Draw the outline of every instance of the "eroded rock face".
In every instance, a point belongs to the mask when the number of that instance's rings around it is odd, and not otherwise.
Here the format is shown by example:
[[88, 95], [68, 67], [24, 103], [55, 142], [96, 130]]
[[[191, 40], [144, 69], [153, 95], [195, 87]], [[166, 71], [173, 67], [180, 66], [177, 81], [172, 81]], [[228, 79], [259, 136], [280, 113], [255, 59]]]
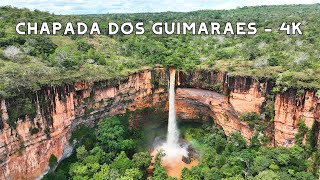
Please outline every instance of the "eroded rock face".
[[[186, 103], [188, 101], [200, 103], [203, 106], [209, 107], [209, 112], [203, 114], [206, 114], [213, 118], [216, 123], [223, 128], [226, 134], [229, 135], [234, 132], [237, 131], [241, 133], [245, 139], [249, 141], [254, 134], [254, 129], [250, 129], [247, 122], [241, 121], [239, 119], [241, 114], [255, 112], [259, 114], [263, 112], [264, 107], [267, 101], [267, 96], [272, 88], [272, 82], [266, 80], [261, 82], [249, 77], [243, 77], [231, 76], [225, 73], [213, 71], [195, 71], [197, 72], [186, 73], [180, 72], [178, 85], [183, 88], [177, 90], [177, 103], [182, 100]], [[273, 136], [273, 128], [269, 127], [265, 133], [269, 136]], [[195, 112], [199, 110], [200, 105], [193, 105], [190, 102], [189, 104]], [[273, 141], [269, 143], [273, 146]], [[191, 87], [197, 88], [195, 90]], [[191, 113], [189, 110], [189, 117]], [[268, 119], [264, 120], [268, 122]]]
[[[180, 102], [184, 102], [186, 106], [190, 110], [185, 114], [188, 114], [188, 118], [192, 119], [196, 119], [200, 116], [198, 112], [204, 109], [204, 115], [211, 116], [215, 121], [218, 125], [222, 127], [227, 135], [228, 135], [238, 130], [245, 138], [249, 140], [251, 138], [253, 131], [249, 129], [247, 123], [239, 121], [238, 114], [230, 103], [228, 103], [225, 96], [218, 93], [207, 90], [196, 89], [188, 88], [179, 88], [176, 93], [177, 103], [177, 112], [178, 116], [181, 112], [183, 112], [179, 106]], [[194, 102], [198, 102], [198, 104], [194, 104]]]
[[275, 117], [274, 121], [275, 137], [274, 135], [276, 146], [292, 146], [295, 141], [295, 135], [298, 131], [298, 125], [299, 121], [304, 121], [307, 127], [311, 129], [315, 122], [320, 120], [319, 111], [320, 113], [320, 98], [316, 97], [316, 93], [312, 91], [306, 91], [299, 95], [296, 90], [291, 89], [291, 90], [281, 93], [277, 94], [275, 104]]
[[[111, 116], [124, 113], [128, 110], [132, 111], [152, 106], [157, 106], [161, 107], [167, 98], [165, 86], [167, 82], [165, 70], [161, 69], [155, 69], [153, 70], [147, 70], [133, 74], [124, 79], [116, 79], [98, 82], [81, 82], [57, 88], [45, 88], [40, 91], [35, 93], [32, 100], [36, 110], [36, 114], [34, 118], [30, 118], [28, 115], [18, 120], [15, 127], [10, 127], [8, 123], [10, 120], [9, 114], [7, 109], [9, 104], [5, 100], [1, 100], [1, 122], [3, 122], [3, 127], [0, 132], [0, 158], [1, 162], [0, 169], [0, 179], [34, 179], [44, 172], [48, 164], [48, 160], [52, 154], [59, 158], [62, 156], [65, 145], [70, 137], [71, 131], [80, 124], [91, 124], [100, 119], [106, 116]], [[152, 84], [153, 80], [157, 82], [157, 88]]]
[[[1, 99], [0, 138], [0, 179], [32, 179], [37, 177], [45, 171], [51, 153], [60, 159], [71, 133], [79, 124], [94, 124], [103, 117], [116, 115], [149, 107], [154, 107], [162, 111], [167, 111], [168, 105], [167, 89], [168, 77], [168, 72], [160, 67], [152, 70], [145, 70], [122, 79], [114, 79], [97, 82], [78, 82], [72, 85], [67, 85], [59, 87], [45, 87], [39, 91], [31, 93], [28, 97], [36, 112], [29, 115], [19, 116], [15, 127], [9, 125], [12, 120], [9, 115], [12, 114], [13, 103], [16, 99]], [[238, 130], [249, 142], [255, 131], [247, 125], [249, 123], [238, 120], [241, 114], [251, 112], [263, 114], [269, 101], [274, 101], [274, 120], [265, 132], [273, 139], [270, 145], [283, 146], [289, 146], [293, 145], [298, 123], [301, 119], [310, 129], [314, 122], [319, 120], [320, 102], [313, 91], [307, 91], [297, 96], [296, 90], [292, 90], [270, 97], [270, 92], [274, 84], [267, 80], [258, 81], [249, 77], [231, 76], [224, 72], [200, 70], [202, 71], [182, 72], [177, 73], [176, 108], [178, 119], [183, 120], [196, 120], [201, 119], [205, 121], [213, 119], [228, 135]], [[264, 121], [269, 121], [268, 117], [264, 117]], [[134, 121], [131, 122], [136, 125]]]

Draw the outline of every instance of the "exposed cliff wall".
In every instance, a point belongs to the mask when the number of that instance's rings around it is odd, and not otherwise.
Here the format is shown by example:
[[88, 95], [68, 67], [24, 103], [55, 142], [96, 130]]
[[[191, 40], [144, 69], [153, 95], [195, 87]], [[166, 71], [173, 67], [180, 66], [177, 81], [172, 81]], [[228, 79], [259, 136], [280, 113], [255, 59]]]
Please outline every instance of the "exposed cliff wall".
[[[250, 77], [231, 76], [224, 72], [200, 70], [202, 71], [186, 72], [180, 72], [178, 86], [189, 89], [177, 89], [177, 97], [180, 99], [190, 99], [198, 102], [210, 109], [211, 116], [215, 121], [219, 125], [222, 127], [227, 135], [235, 131], [241, 132], [245, 139], [250, 140], [256, 130], [249, 127], [248, 123], [240, 120], [239, 121], [241, 114], [253, 112], [259, 113], [263, 113], [265, 105], [268, 100], [267, 96], [272, 88], [272, 82], [268, 81], [269, 80], [258, 81]], [[266, 123], [268, 127], [266, 132], [268, 136], [272, 136], [273, 132], [273, 127]], [[190, 89], [190, 87], [198, 88], [196, 89]], [[196, 105], [193, 109], [197, 109]], [[264, 121], [268, 121], [268, 119], [264, 119]]]
[[[177, 90], [177, 97], [181, 99], [192, 99], [211, 109], [210, 112], [217, 123], [225, 130], [226, 134], [236, 131], [241, 132], [244, 137], [249, 140], [255, 132], [259, 133], [259, 129], [250, 128], [247, 122], [240, 121], [239, 117], [243, 114], [253, 112], [260, 114], [266, 127], [264, 133], [274, 140], [268, 144], [274, 146], [292, 146], [295, 142], [295, 136], [298, 132], [298, 127], [299, 121], [303, 121], [310, 130], [314, 125], [317, 126], [320, 119], [320, 99], [313, 90], [298, 90], [295, 88], [290, 88], [284, 91], [272, 92], [272, 88], [276, 87], [275, 83], [267, 79], [257, 80], [251, 77], [233, 76], [223, 72], [201, 70], [190, 72], [180, 72], [178, 86], [185, 88], [196, 88], [199, 90], [183, 89]], [[320, 136], [318, 132], [313, 136]], [[193, 106], [196, 110], [198, 106]], [[314, 127], [319, 131], [319, 127]]]
[[284, 92], [276, 94], [275, 109], [275, 117], [274, 121], [275, 133], [275, 137], [274, 135], [276, 146], [289, 146], [294, 144], [295, 140], [295, 134], [298, 133], [298, 125], [299, 121], [304, 121], [307, 126], [310, 130], [316, 121], [320, 122], [320, 98], [316, 97], [316, 92], [308, 90], [299, 92], [295, 89], [290, 89]]
[[[98, 82], [80, 82], [73, 85], [67, 85], [60, 87], [46, 87], [39, 91], [24, 95], [11, 99], [1, 100], [1, 117], [2, 127], [0, 133], [0, 179], [32, 179], [40, 175], [46, 168], [50, 155], [53, 154], [59, 159], [63, 153], [64, 146], [67, 142], [70, 136], [72, 129], [81, 123], [93, 123], [103, 117], [108, 116], [125, 113], [127, 109], [133, 111], [137, 109], [152, 106], [157, 106], [162, 107], [167, 98], [166, 92], [167, 78], [163, 69], [156, 69], [154, 70], [147, 70], [133, 74], [126, 78], [109, 80]], [[16, 99], [23, 104], [17, 103]]]
[[[124, 113], [128, 110], [132, 111], [148, 107], [155, 107], [167, 111], [167, 88], [168, 74], [165, 69], [157, 68], [152, 70], [145, 70], [131, 75], [126, 78], [108, 80], [97, 82], [80, 82], [70, 85], [55, 87], [44, 87], [41, 91], [25, 93], [14, 98], [1, 100], [0, 137], [0, 179], [33, 179], [45, 171], [51, 153], [60, 158], [63, 153], [64, 146], [67, 142], [73, 129], [79, 124], [84, 123], [91, 124], [104, 117]], [[261, 114], [266, 125], [265, 133], [272, 138], [270, 145], [289, 146], [294, 143], [294, 137], [297, 132], [297, 124], [301, 119], [310, 129], [314, 122], [319, 120], [320, 102], [313, 91], [307, 91], [302, 93], [292, 89], [272, 96], [271, 91], [275, 84], [268, 80], [256, 80], [250, 77], [231, 76], [224, 72], [199, 70], [190, 72], [178, 72], [177, 77], [177, 90], [176, 94], [177, 114], [179, 119], [200, 119], [207, 120], [212, 119], [225, 130], [226, 135], [238, 130], [248, 140], [257, 132], [262, 129], [251, 128], [248, 122], [240, 121], [240, 116], [245, 113], [254, 112]]]

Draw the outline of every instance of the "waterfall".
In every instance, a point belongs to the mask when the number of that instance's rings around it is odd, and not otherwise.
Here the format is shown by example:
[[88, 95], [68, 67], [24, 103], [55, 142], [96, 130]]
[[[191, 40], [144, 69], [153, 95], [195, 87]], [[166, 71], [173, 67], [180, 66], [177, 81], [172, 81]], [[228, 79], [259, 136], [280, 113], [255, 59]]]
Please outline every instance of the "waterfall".
[[163, 161], [172, 163], [175, 162], [181, 162], [183, 156], [187, 156], [188, 155], [187, 151], [187, 147], [184, 145], [180, 145], [179, 142], [179, 131], [177, 125], [176, 119], [175, 98], [175, 77], [176, 71], [174, 68], [170, 68], [170, 73], [169, 94], [169, 109], [168, 124], [167, 137], [166, 142], [165, 142], [159, 146], [156, 147], [156, 150], [163, 150], [165, 154], [165, 157], [163, 157]]
[[167, 142], [168, 146], [175, 146], [178, 144], [179, 136], [179, 132], [177, 126], [176, 118], [175, 101], [175, 77], [176, 71], [174, 68], [170, 68], [170, 74], [169, 93], [169, 110], [168, 125]]
[[169, 177], [170, 176], [180, 178], [182, 169], [186, 168], [190, 169], [192, 166], [197, 165], [198, 161], [194, 160], [188, 151], [190, 145], [185, 141], [180, 141], [179, 136], [179, 130], [177, 124], [176, 114], [175, 93], [175, 79], [176, 71], [174, 68], [170, 68], [170, 77], [168, 90], [169, 102], [169, 109], [168, 122], [167, 135], [166, 140], [156, 137], [151, 154], [153, 157], [153, 163], [157, 154], [161, 152], [163, 156], [162, 155], [161, 162], [162, 166], [164, 167]]

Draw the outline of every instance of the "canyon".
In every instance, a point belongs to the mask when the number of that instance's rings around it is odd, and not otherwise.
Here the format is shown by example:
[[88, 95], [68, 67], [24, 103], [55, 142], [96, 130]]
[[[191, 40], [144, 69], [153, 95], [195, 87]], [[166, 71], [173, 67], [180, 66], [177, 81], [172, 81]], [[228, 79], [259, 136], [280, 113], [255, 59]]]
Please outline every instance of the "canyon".
[[[146, 69], [128, 76], [96, 82], [78, 82], [57, 86], [47, 86], [36, 92], [26, 92], [16, 97], [1, 99], [0, 118], [0, 179], [35, 179], [46, 170], [48, 165], [48, 160], [53, 153], [59, 160], [63, 154], [73, 131], [82, 124], [91, 126], [104, 117], [123, 114], [129, 111], [134, 111], [154, 106], [155, 111], [160, 110], [168, 111], [168, 89], [169, 71], [163, 68], [159, 67], [151, 69]], [[178, 71], [176, 77], [176, 108], [177, 118], [182, 121], [202, 120], [207, 121], [213, 120], [217, 124], [229, 135], [234, 132], [240, 132], [248, 142], [257, 133], [264, 133], [269, 138], [268, 146], [282, 146], [289, 147], [295, 145], [295, 136], [298, 132], [298, 124], [302, 120], [309, 129], [313, 128], [315, 140], [319, 143], [320, 99], [314, 89], [299, 90], [293, 87], [277, 92], [271, 92], [277, 85], [272, 80], [249, 77], [231, 75], [226, 72], [210, 70], [195, 70], [191, 71]], [[266, 122], [267, 128], [265, 133], [252, 128], [246, 121], [241, 121], [240, 115], [252, 112], [258, 113], [263, 117], [261, 121]], [[27, 109], [29, 113], [25, 113], [24, 109]]]

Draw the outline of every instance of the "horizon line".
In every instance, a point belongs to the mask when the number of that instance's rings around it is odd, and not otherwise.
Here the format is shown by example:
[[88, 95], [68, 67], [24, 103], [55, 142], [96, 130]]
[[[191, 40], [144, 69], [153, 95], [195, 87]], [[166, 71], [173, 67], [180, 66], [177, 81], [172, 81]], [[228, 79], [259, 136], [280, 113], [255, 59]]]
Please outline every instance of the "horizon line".
[[98, 13], [100, 12], [94, 13], [76, 13], [64, 14], [60, 14], [46, 10], [42, 10], [38, 8], [18, 7], [19, 6], [7, 5], [0, 5], [0, 8], [8, 7], [18, 9], [26, 9], [32, 11], [38, 11], [45, 12], [50, 14], [62, 16], [85, 15], [115, 15], [120, 14], [118, 15], [129, 14], [145, 14], [160, 13], [158, 14], [165, 13], [187, 13], [201, 11], [229, 11], [246, 8], [262, 7], [281, 6], [297, 6], [301, 5], [305, 6], [320, 5], [320, 2], [316, 3], [308, 4], [303, 3], [299, 4], [285, 4], [259, 5], [250, 5], [240, 6], [231, 8], [219, 9], [221, 8], [213, 9], [199, 9], [187, 11], [170, 11], [172, 10], [164, 11], [151, 11], [131, 12], [104, 12]]

